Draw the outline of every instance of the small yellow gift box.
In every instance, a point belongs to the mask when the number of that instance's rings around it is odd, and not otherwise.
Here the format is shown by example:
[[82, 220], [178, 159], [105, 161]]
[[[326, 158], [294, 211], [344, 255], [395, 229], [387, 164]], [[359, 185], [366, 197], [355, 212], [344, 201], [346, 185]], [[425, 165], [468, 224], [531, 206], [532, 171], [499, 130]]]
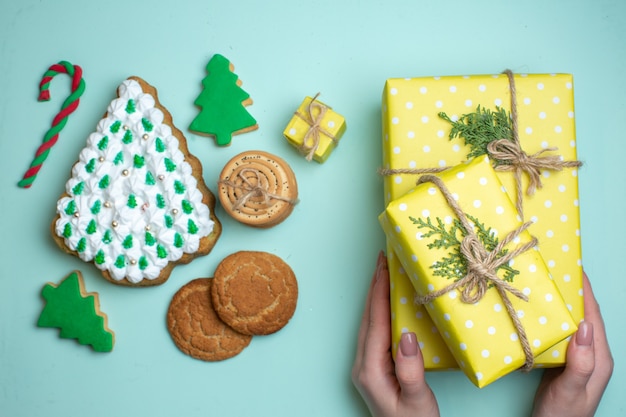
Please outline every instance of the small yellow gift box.
[[346, 129], [345, 119], [340, 115], [332, 110], [332, 108], [317, 100], [318, 94], [314, 98], [308, 97], [305, 98], [284, 130], [283, 134], [287, 140], [301, 152], [309, 162], [312, 159], [320, 163], [324, 163], [338, 143]]
[[[461, 137], [450, 139], [451, 124], [438, 115], [443, 111], [451, 120], [458, 120], [462, 115], [474, 112], [478, 106], [495, 111], [497, 106], [511, 111], [511, 84], [505, 74], [490, 75], [396, 78], [387, 80], [382, 99], [383, 153], [383, 167], [389, 169], [435, 168], [456, 165], [468, 159], [471, 150]], [[538, 237], [540, 249], [552, 276], [576, 322], [583, 319], [582, 276], [582, 261], [579, 222], [577, 169], [541, 170], [542, 187], [533, 196], [523, 195], [524, 219], [533, 221], [532, 234]], [[546, 154], [561, 156], [563, 160], [576, 160], [576, 151], [573, 88], [573, 80], [571, 74], [515, 74], [515, 83], [519, 140], [522, 148], [530, 155], [544, 150]], [[426, 370], [440, 370], [456, 368], [457, 364], [423, 306], [413, 304], [414, 290], [403, 268], [389, 244], [387, 252], [391, 279], [392, 338], [396, 350], [402, 332], [415, 332], [422, 348]], [[384, 177], [384, 197], [386, 203], [403, 195], [415, 185], [416, 175], [395, 174]], [[535, 366], [563, 366], [568, 342], [564, 340], [536, 358]], [[499, 178], [515, 202], [516, 186], [513, 172], [496, 172]], [[526, 190], [528, 182], [524, 175], [521, 189]], [[554, 147], [559, 148], [554, 151], [546, 151]]]
[[[492, 167], [488, 157], [482, 156], [432, 177], [443, 185], [423, 182], [403, 196], [390, 202], [379, 218], [389, 242], [431, 318], [457, 363], [475, 385], [482, 387], [526, 364], [532, 366], [533, 358], [570, 335], [578, 328], [548, 271], [534, 240], [526, 228], [532, 226], [532, 221], [523, 225], [510, 199]], [[488, 282], [476, 283], [477, 276], [490, 278]]]

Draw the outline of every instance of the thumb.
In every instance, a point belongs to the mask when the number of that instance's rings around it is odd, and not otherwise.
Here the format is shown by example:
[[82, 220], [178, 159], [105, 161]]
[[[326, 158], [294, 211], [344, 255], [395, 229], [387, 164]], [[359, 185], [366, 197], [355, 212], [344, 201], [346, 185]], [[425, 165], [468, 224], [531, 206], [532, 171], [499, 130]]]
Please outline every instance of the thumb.
[[567, 352], [567, 362], [564, 371], [559, 377], [560, 382], [565, 389], [573, 393], [584, 391], [589, 380], [594, 370], [595, 364], [595, 359], [593, 331], [593, 323], [584, 321], [581, 322], [577, 331], [569, 344]]
[[430, 392], [425, 380], [424, 373], [424, 365], [422, 353], [418, 345], [415, 332], [402, 333], [396, 356], [395, 367], [396, 375], [403, 396], [414, 398], [426, 392]]

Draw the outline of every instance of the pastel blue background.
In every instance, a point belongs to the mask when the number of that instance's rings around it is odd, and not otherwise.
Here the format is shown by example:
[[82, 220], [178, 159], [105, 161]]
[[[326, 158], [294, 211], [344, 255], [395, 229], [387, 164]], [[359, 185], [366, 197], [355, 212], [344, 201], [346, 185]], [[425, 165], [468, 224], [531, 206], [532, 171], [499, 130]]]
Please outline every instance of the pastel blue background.
[[[376, 218], [382, 207], [382, 181], [375, 172], [381, 161], [380, 128], [381, 91], [387, 77], [494, 73], [509, 68], [520, 73], [573, 72], [579, 157], [586, 165], [579, 173], [584, 263], [602, 307], [616, 363], [615, 373], [597, 414], [601, 416], [626, 415], [623, 394], [626, 383], [624, 313], [626, 282], [624, 278], [626, 179], [623, 122], [626, 111], [626, 3], [622, 0], [431, 1], [329, 0], [292, 1], [195, 0], [159, 1], [0, 0], [0, 189], [0, 416], [39, 416], [360, 416], [368, 413], [350, 380], [358, 324], [377, 252], [384, 247], [384, 238]], [[161, 100], [183, 132], [198, 112], [194, 105], [209, 57], [216, 53], [228, 56], [255, 103], [248, 109], [258, 119], [259, 131], [235, 137], [230, 148], [218, 148], [212, 140], [187, 133], [190, 150], [203, 162], [205, 179], [213, 191], [221, 167], [239, 151], [262, 148], [289, 161], [298, 179], [301, 201], [287, 221], [270, 230], [257, 230], [236, 223], [218, 208], [225, 231], [210, 255], [175, 269], [168, 283], [155, 288], [131, 289], [108, 284], [94, 267], [62, 253], [50, 238], [49, 225], [73, 162], [123, 79], [137, 74], [158, 88]], [[178, 352], [167, 332], [164, 319], [170, 298], [184, 283], [196, 277], [211, 276], [220, 259], [237, 250], [262, 250], [277, 254], [294, 267], [300, 284], [298, 309], [288, 326], [272, 336], [256, 337], [241, 355], [221, 363], [203, 363]], [[72, 340], [60, 339], [56, 330], [35, 327], [42, 305], [40, 290], [46, 282], [58, 282], [75, 268], [83, 272], [88, 291], [97, 291], [117, 340], [111, 354], [98, 354]], [[527, 416], [541, 371], [528, 375], [514, 373], [479, 391], [458, 371], [427, 375], [445, 416]], [[303, 97], [320, 91], [321, 99], [347, 118], [348, 130], [326, 164], [308, 163], [282, 138], [282, 130]], [[31, 190], [21, 190], [16, 186], [69, 90], [69, 77], [59, 74], [51, 84], [52, 101], [37, 103], [38, 83], [47, 68], [62, 59], [83, 66], [87, 89]]]

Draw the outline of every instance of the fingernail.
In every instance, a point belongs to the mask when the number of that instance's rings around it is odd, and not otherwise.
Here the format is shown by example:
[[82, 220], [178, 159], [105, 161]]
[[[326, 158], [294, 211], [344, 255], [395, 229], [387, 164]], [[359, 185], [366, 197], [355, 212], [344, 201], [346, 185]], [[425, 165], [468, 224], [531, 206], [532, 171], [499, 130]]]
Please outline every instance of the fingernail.
[[376, 267], [375, 276], [375, 280], [378, 281], [381, 275], [381, 271], [382, 271], [384, 263], [384, 252], [381, 250], [378, 257]]
[[401, 335], [400, 345], [400, 349], [403, 356], [408, 357], [413, 357], [417, 355], [418, 349], [416, 337], [415, 333], [411, 332], [406, 332]]
[[583, 321], [580, 324], [576, 334], [576, 343], [581, 346], [591, 346], [593, 339], [593, 323]]
[[384, 256], [384, 252], [381, 250], [378, 255], [377, 262], [377, 266], [381, 264], [382, 261]]

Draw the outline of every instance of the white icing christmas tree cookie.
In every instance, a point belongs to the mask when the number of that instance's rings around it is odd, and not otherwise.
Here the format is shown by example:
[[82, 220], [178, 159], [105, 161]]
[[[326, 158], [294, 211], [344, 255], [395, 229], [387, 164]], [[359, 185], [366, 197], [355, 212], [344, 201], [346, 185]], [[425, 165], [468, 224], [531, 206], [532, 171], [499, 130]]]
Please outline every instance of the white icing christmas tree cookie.
[[118, 97], [111, 102], [104, 117], [90, 135], [73, 168], [64, 193], [57, 203], [57, 214], [52, 225], [54, 240], [65, 251], [87, 262], [93, 262], [107, 280], [117, 284], [135, 286], [159, 285], [167, 280], [174, 266], [209, 253], [221, 233], [221, 225], [214, 213], [215, 198], [202, 179], [202, 165], [188, 150], [185, 137], [174, 125], [170, 113], [159, 103], [156, 89], [137, 77], [130, 77], [118, 87]]

